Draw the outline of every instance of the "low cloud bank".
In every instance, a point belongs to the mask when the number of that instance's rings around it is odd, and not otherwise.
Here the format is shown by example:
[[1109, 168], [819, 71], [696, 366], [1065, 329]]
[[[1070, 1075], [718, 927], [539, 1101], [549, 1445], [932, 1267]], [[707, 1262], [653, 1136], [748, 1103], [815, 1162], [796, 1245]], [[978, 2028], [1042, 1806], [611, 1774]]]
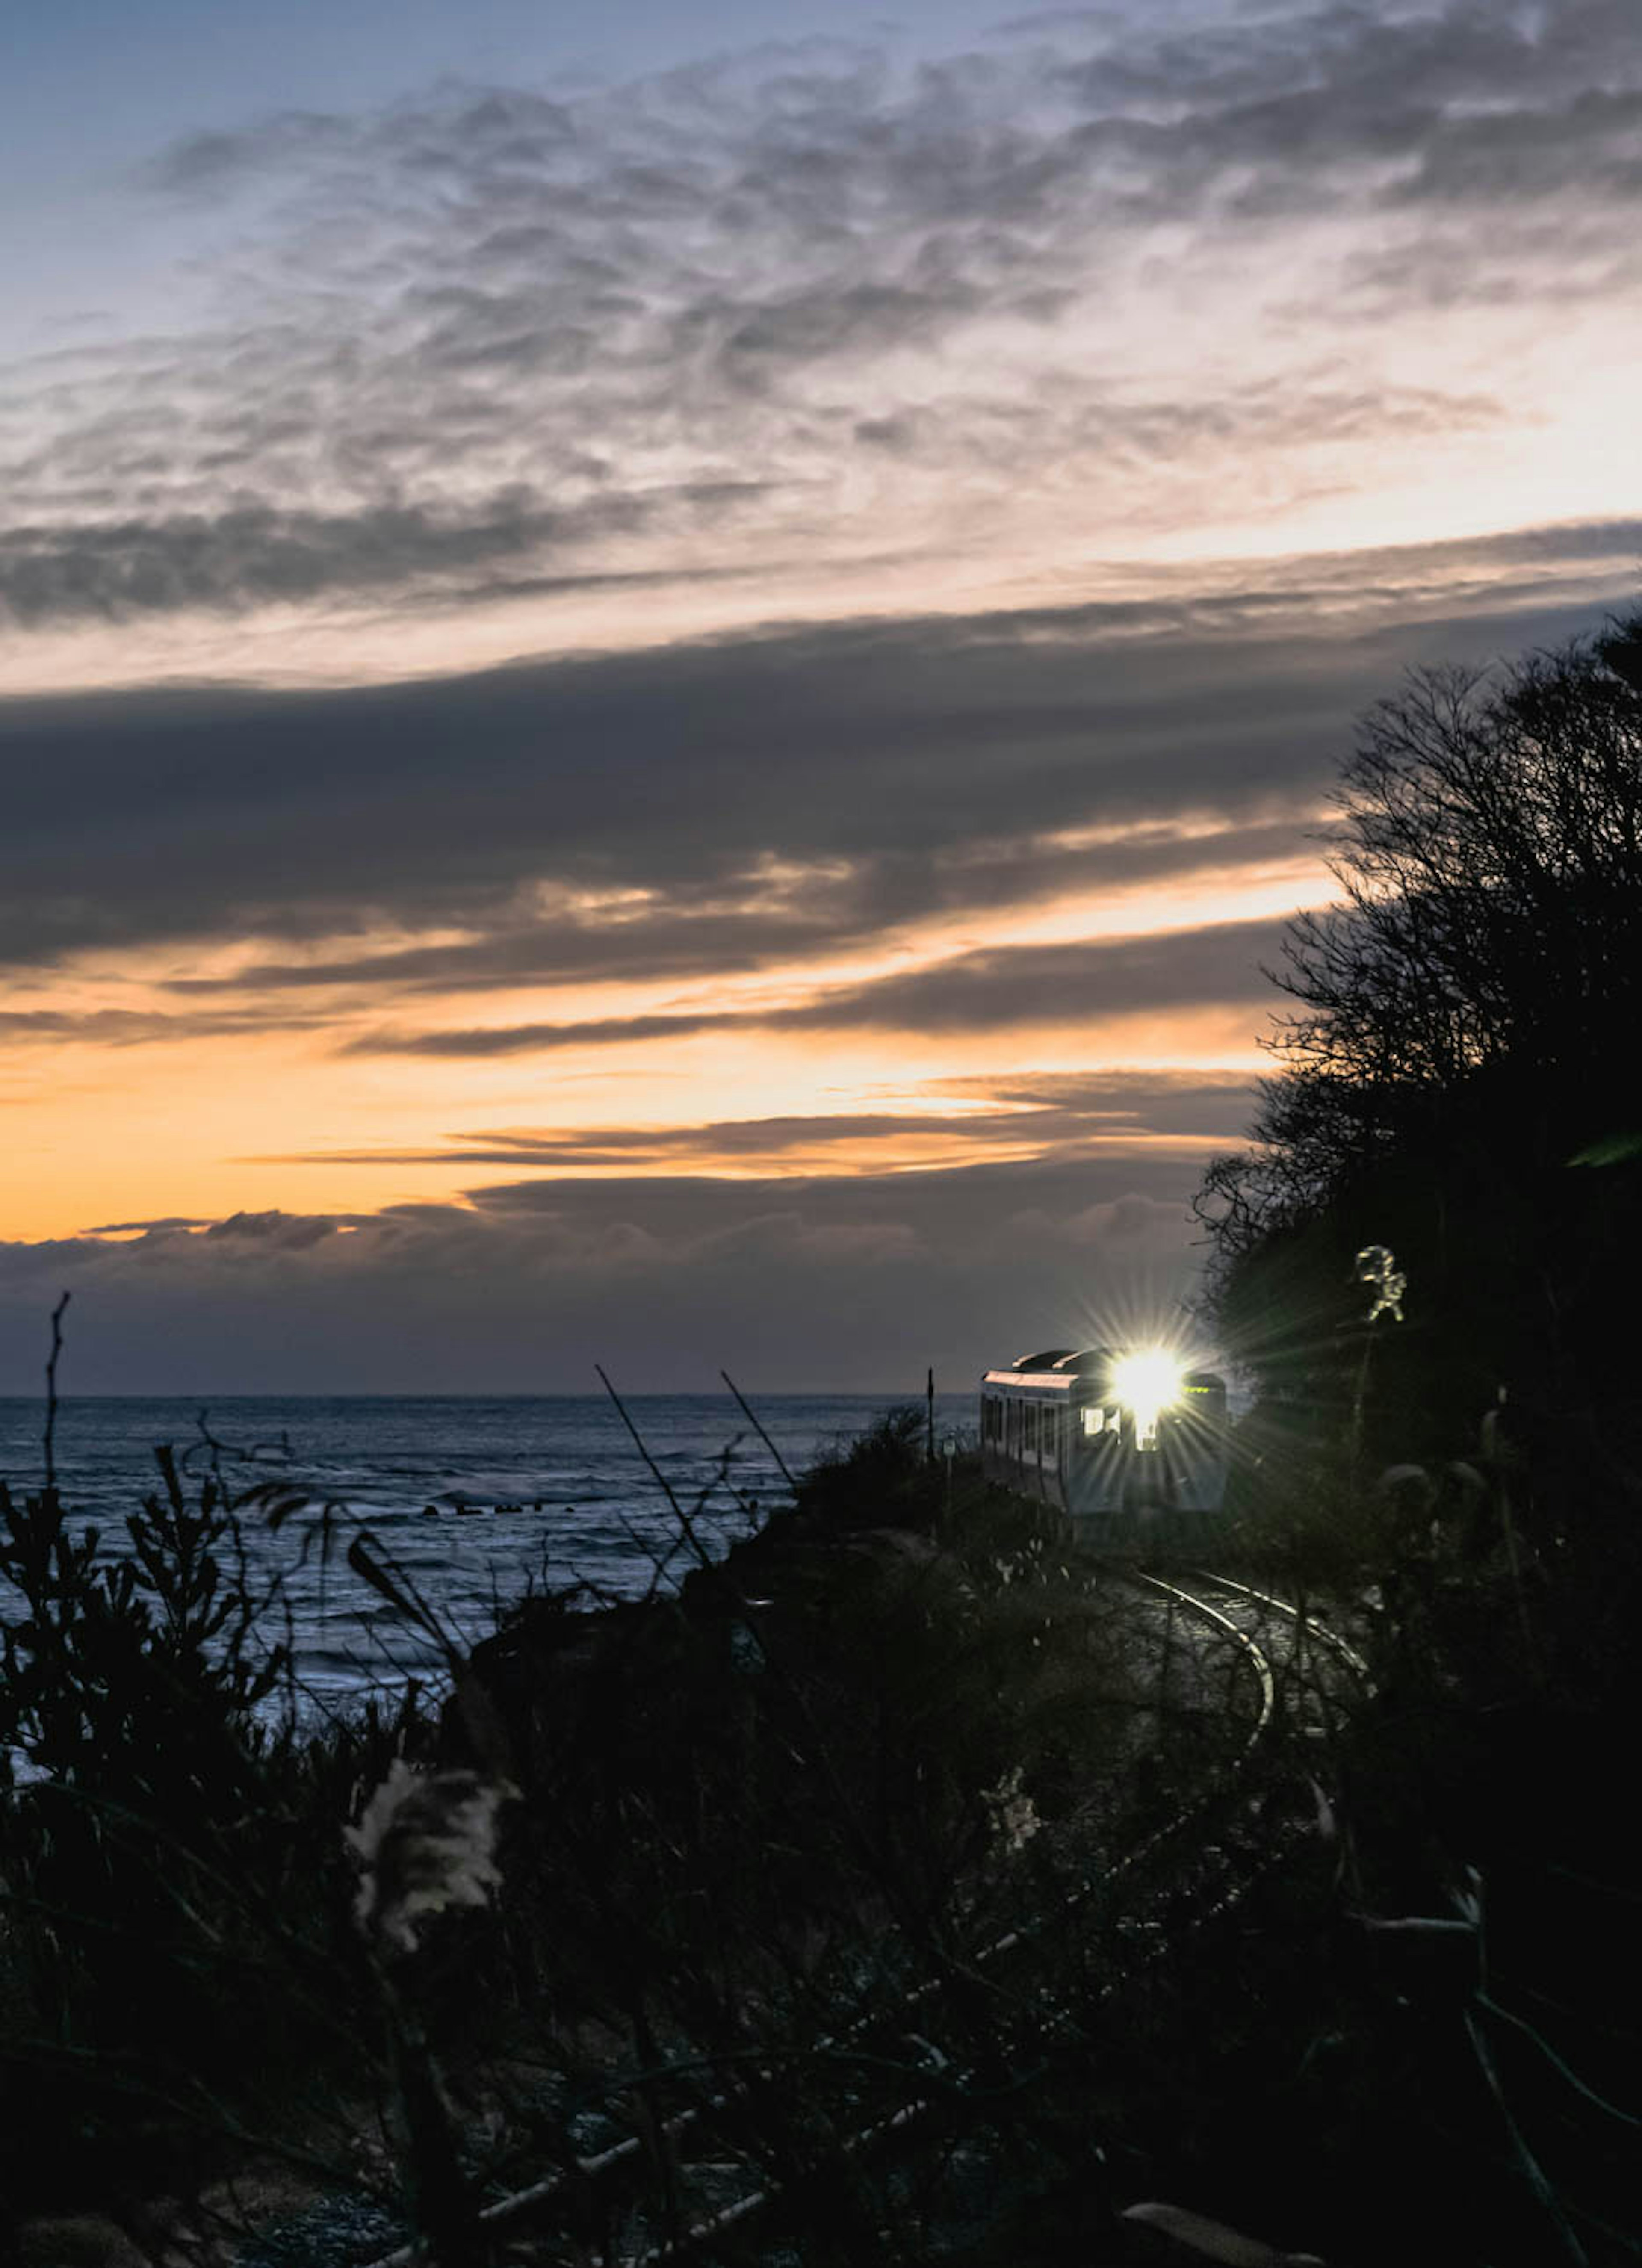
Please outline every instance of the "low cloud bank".
[[954, 1388], [1027, 1343], [1087, 1340], [1143, 1313], [1178, 1322], [1199, 1263], [1178, 1160], [1118, 1158], [878, 1175], [747, 1182], [702, 1178], [533, 1179], [476, 1191], [468, 1204], [407, 1206], [373, 1216], [241, 1214], [205, 1226], [120, 1224], [122, 1234], [0, 1245], [0, 1387], [12, 1395], [38, 1390], [57, 1294], [73, 1292], [61, 1383], [65, 1393], [573, 1392], [597, 1390], [596, 1361], [631, 1391], [711, 1389], [722, 1364], [751, 1390], [916, 1390], [929, 1365]]

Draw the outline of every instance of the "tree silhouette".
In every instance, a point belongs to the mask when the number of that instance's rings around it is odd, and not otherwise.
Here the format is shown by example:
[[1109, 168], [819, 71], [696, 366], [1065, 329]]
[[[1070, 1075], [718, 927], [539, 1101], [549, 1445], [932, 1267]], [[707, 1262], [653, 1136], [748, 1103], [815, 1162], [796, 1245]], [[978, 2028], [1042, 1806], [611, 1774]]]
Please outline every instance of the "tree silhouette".
[[1211, 1246], [1205, 1306], [1226, 1343], [1269, 1391], [1337, 1403], [1361, 1337], [1351, 1261], [1361, 1244], [1389, 1243], [1410, 1274], [1411, 1330], [1395, 1334], [1407, 1376], [1403, 1416], [1423, 1404], [1433, 1432], [1453, 1395], [1483, 1395], [1491, 1379], [1519, 1385], [1541, 1403], [1609, 1402], [1618, 1380], [1615, 1352], [1638, 1247], [1636, 1047], [1642, 1012], [1642, 611], [1594, 637], [1491, 671], [1423, 669], [1368, 713], [1341, 777], [1329, 843], [1342, 902], [1292, 924], [1273, 982], [1298, 1005], [1267, 1042], [1283, 1067], [1263, 1085], [1248, 1151], [1212, 1160], [1195, 1204]]

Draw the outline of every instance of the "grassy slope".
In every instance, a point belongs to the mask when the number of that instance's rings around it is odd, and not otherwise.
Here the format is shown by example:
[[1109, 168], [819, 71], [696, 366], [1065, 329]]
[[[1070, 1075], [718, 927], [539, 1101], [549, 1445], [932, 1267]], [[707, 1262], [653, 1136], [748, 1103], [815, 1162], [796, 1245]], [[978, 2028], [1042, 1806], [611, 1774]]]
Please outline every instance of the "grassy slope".
[[[51, 1545], [49, 1511], [9, 1508], [12, 1556], [39, 1595], [10, 1644], [11, 1735], [68, 1764], [62, 1788], [14, 1793], [6, 1810], [5, 2059], [0, 2171], [11, 2215], [142, 2201], [217, 2182], [270, 2141], [328, 2198], [409, 2196], [425, 2225], [459, 2226], [465, 2187], [516, 2188], [641, 2101], [665, 2114], [759, 2059], [776, 2077], [720, 2113], [727, 2144], [784, 2184], [811, 2259], [875, 2257], [1095, 2261], [1130, 2256], [1112, 2209], [1159, 2194], [1345, 2261], [1572, 2259], [1618, 2243], [1631, 2132], [1578, 2093], [1521, 2025], [1530, 2022], [1598, 2096], [1628, 2084], [1610, 1987], [1632, 1913], [1607, 1775], [1629, 1688], [1594, 1663], [1574, 1680], [1566, 1571], [1506, 1553], [1497, 1521], [1451, 1535], [1340, 1503], [1321, 1521], [1315, 1486], [1265, 1487], [1242, 1540], [1272, 1583], [1380, 1584], [1373, 1627], [1381, 1687], [1327, 1749], [1283, 1742], [1216, 1808], [1226, 1743], [1188, 1687], [1166, 1691], [1126, 1593], [1087, 1590], [1050, 1522], [958, 1468], [927, 1468], [910, 1414], [806, 1478], [796, 1506], [671, 1598], [587, 1615], [538, 1597], [475, 1653], [442, 1720], [364, 1719], [320, 1744], [250, 1739], [244, 1693], [202, 1640], [218, 1595], [121, 1594]], [[362, 1940], [340, 1830], [401, 1749], [428, 1767], [512, 1776], [494, 1905], [433, 1916], [409, 1955]], [[847, 2080], [854, 2117], [930, 2090], [929, 2049], [946, 2060], [937, 2117], [907, 2173], [837, 2153], [841, 2075], [826, 2040], [915, 1977], [931, 1980], [915, 2029], [894, 2026]], [[1137, 1871], [1067, 1907], [1068, 1885], [1123, 1857], [1190, 1801], [1206, 1802], [1149, 1881]], [[978, 1976], [975, 1950], [1026, 1916], [1051, 1917], [1023, 1963]], [[1228, 1851], [1244, 1894], [1212, 1915], [1190, 1889], [1205, 1846]], [[1456, 1919], [1481, 1883], [1484, 1931], [1377, 1931], [1359, 1917]], [[205, 1549], [167, 1496], [172, 1558]], [[593, 2233], [563, 2225], [534, 2240], [567, 2260]], [[228, 1526], [208, 1543], [232, 1589]], [[417, 2094], [431, 2055], [445, 2090]], [[1165, 1926], [1138, 1941], [1125, 1916]]]

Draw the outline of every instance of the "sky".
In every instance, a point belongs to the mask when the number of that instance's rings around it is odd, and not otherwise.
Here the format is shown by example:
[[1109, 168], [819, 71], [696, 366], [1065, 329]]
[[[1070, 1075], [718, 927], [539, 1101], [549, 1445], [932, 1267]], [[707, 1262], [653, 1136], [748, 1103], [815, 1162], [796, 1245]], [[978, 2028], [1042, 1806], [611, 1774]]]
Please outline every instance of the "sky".
[[37, 1391], [56, 1298], [70, 1290], [69, 1392], [583, 1392], [600, 1361], [628, 1388], [916, 1390], [1037, 1346], [1162, 1332], [1202, 1347], [1185, 1312], [1204, 1252], [1189, 1204], [1207, 1160], [1246, 1138], [1286, 922], [1336, 894], [1323, 836], [1356, 718], [1421, 664], [1490, 661], [1595, 630], [1642, 585], [1642, 464], [1631, 441], [1642, 319], [1642, 53], [1634, 0], [1145, 0], [1008, 17], [975, 4], [608, 0], [597, 11], [497, 0], [291, 0], [277, 12], [206, 0], [63, 0], [13, 34], [0, 103], [0, 1393]]

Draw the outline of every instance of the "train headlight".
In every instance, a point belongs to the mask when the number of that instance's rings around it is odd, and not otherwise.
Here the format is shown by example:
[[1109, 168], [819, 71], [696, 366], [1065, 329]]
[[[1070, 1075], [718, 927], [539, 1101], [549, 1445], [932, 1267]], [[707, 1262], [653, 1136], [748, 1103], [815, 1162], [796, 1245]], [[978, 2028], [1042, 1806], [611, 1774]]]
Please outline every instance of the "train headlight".
[[1125, 1354], [1113, 1366], [1112, 1384], [1116, 1396], [1132, 1414], [1137, 1447], [1154, 1447], [1159, 1414], [1182, 1398], [1185, 1374], [1183, 1366], [1165, 1350], [1145, 1350]]

